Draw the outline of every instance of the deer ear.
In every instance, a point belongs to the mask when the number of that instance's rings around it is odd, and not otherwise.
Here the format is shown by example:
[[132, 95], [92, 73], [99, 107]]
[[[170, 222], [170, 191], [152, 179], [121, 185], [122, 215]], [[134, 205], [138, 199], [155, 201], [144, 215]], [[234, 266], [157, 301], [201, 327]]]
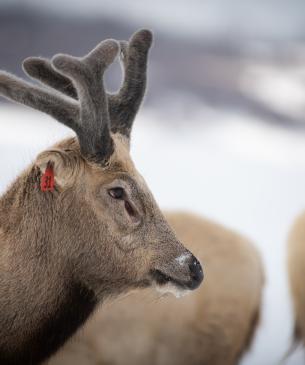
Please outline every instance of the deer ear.
[[79, 165], [78, 161], [70, 156], [70, 154], [63, 150], [57, 149], [54, 149], [45, 151], [38, 155], [35, 164], [40, 170], [43, 175], [46, 170], [47, 166], [51, 164], [54, 173], [55, 181], [56, 186], [61, 189], [65, 189], [73, 185], [75, 181]]

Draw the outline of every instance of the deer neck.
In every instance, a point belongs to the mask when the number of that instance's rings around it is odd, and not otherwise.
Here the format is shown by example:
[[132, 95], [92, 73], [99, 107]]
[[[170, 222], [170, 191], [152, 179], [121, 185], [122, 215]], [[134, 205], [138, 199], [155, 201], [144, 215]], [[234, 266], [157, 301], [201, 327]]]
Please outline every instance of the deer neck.
[[39, 174], [34, 167], [20, 176], [0, 201], [0, 364], [13, 365], [39, 364], [57, 350], [83, 323], [94, 309], [97, 303], [97, 299], [93, 291], [83, 284], [73, 278], [67, 264], [55, 244], [58, 221], [52, 208], [52, 194], [48, 193], [44, 196], [36, 191], [39, 180]]

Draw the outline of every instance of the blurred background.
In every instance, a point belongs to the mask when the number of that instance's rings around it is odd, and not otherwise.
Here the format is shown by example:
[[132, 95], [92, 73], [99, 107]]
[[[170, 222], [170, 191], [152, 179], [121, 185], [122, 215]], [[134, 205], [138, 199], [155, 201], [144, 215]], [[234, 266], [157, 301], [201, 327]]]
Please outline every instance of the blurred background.
[[[140, 26], [154, 30], [155, 40], [150, 59], [148, 89], [145, 102], [135, 124], [132, 143], [132, 154], [139, 169], [144, 175], [161, 206], [168, 209], [184, 209], [196, 212], [236, 230], [251, 238], [262, 253], [267, 279], [264, 295], [262, 319], [251, 351], [241, 360], [243, 365], [276, 364], [290, 345], [293, 322], [286, 273], [286, 243], [288, 234], [294, 220], [305, 208], [305, 2], [301, 0], [233, 0], [229, 2], [225, 0], [155, 0], [150, 2], [141, 0], [88, 0], [77, 3], [71, 0], [55, 0], [48, 2], [36, 0], [0, 0], [0, 68], [22, 76], [21, 63], [24, 58], [32, 55], [49, 57], [59, 52], [83, 55], [104, 38], [126, 39]], [[72, 132], [42, 114], [1, 100], [0, 111], [0, 193], [4, 191], [13, 179], [40, 150]], [[121, 75], [117, 63], [107, 73], [107, 88], [114, 92], [120, 85]], [[304, 363], [304, 355], [299, 348], [286, 363], [291, 365]]]

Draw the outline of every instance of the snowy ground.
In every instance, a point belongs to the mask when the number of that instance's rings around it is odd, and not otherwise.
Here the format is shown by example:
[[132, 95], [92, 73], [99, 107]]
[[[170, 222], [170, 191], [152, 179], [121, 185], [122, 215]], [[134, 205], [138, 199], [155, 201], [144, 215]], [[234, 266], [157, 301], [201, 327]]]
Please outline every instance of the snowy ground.
[[[287, 234], [294, 220], [305, 208], [305, 133], [280, 129], [257, 121], [247, 115], [205, 109], [193, 115], [191, 120], [176, 120], [169, 123], [151, 111], [146, 110], [139, 115], [134, 131], [132, 145], [132, 154], [139, 169], [145, 177], [161, 206], [165, 208], [181, 208], [196, 212], [213, 219], [241, 232], [251, 238], [262, 252], [267, 276], [267, 283], [265, 288], [262, 319], [253, 348], [242, 361], [242, 365], [275, 365], [289, 346], [292, 327], [291, 306], [287, 284], [285, 256]], [[0, 192], [4, 191], [8, 184], [39, 151], [70, 132], [44, 115], [21, 108], [13, 108], [1, 105], [0, 112]], [[288, 362], [289, 365], [302, 364], [302, 351], [297, 351]]]

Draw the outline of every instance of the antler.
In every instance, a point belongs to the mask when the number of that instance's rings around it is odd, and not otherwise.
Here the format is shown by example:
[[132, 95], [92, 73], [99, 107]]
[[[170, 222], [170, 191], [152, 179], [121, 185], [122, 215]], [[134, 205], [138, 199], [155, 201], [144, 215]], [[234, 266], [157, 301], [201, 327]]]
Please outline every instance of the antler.
[[124, 82], [118, 94], [112, 95], [109, 96], [109, 110], [111, 122], [111, 127], [113, 132], [118, 132], [129, 137], [134, 119], [138, 111], [144, 96], [146, 87], [147, 76], [146, 72], [147, 68], [148, 52], [152, 43], [152, 33], [148, 30], [140, 30], [134, 34], [128, 42], [120, 41], [121, 53], [121, 59], [123, 64], [124, 76]]
[[[111, 123], [111, 129], [114, 133], [119, 132], [129, 138], [133, 122], [140, 106], [146, 89], [146, 75], [148, 52], [152, 43], [152, 33], [148, 30], [138, 30], [130, 39], [129, 42], [123, 41], [120, 42], [121, 56], [121, 60], [123, 64], [124, 77], [124, 81], [121, 88], [117, 94], [112, 94], [108, 95], [109, 111]], [[77, 93], [70, 79], [59, 73], [53, 68], [49, 60], [35, 57], [30, 57], [24, 61], [23, 67], [28, 75], [48, 85], [73, 98], [77, 98]]]
[[70, 79], [59, 73], [52, 67], [50, 60], [38, 57], [27, 57], [23, 62], [23, 70], [31, 77], [38, 80], [43, 83], [75, 99], [79, 98], [78, 97], [77, 92], [72, 83]]
[[[0, 72], [0, 94], [7, 98], [47, 113], [54, 117], [60, 122], [66, 125], [75, 131], [78, 137], [83, 156], [101, 163], [105, 163], [113, 152], [113, 143], [110, 133], [110, 122], [107, 96], [104, 89], [103, 83], [103, 75], [106, 69], [113, 61], [118, 51], [118, 45], [116, 41], [112, 40], [107, 40], [102, 42], [92, 51], [86, 56], [82, 58], [78, 58], [67, 55], [57, 55], [47, 64], [49, 68], [59, 81], [64, 80], [73, 92], [70, 96], [77, 96], [78, 101], [64, 95], [48, 88], [44, 88], [33, 85], [5, 72]], [[57, 87], [56, 81], [52, 81], [47, 83], [65, 93], [69, 96], [69, 93]], [[53, 76], [51, 79], [55, 80]]]

